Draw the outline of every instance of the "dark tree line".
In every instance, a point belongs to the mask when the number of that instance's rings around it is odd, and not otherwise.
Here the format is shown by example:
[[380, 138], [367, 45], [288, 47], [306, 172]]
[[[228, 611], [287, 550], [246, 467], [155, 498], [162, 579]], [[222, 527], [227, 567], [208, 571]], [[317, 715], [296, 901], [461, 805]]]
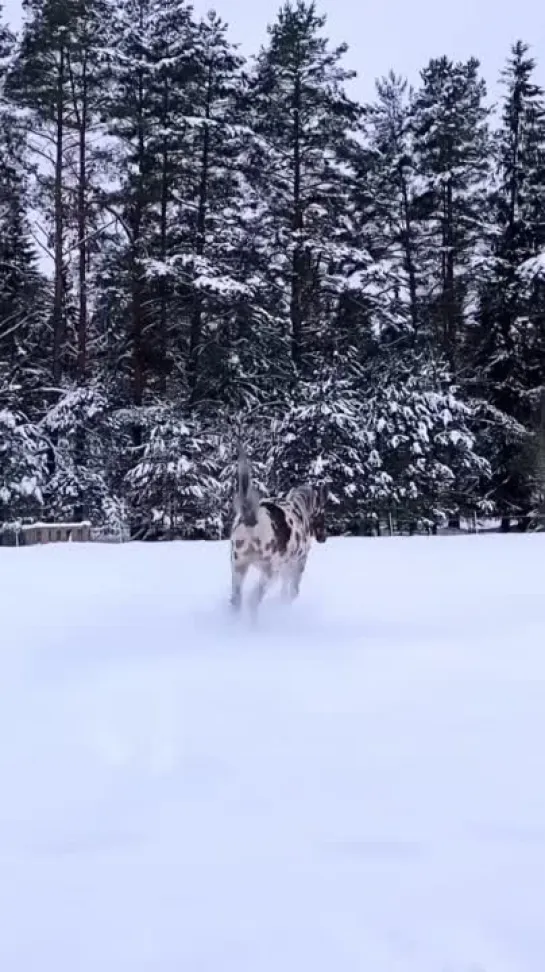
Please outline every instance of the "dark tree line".
[[18, 519], [87, 517], [97, 524], [130, 523], [135, 530], [190, 536], [221, 536], [228, 524], [236, 439], [244, 438], [262, 488], [282, 489], [298, 478], [325, 480], [330, 485], [332, 520], [338, 530], [357, 529], [363, 517], [395, 509], [433, 521], [468, 511], [528, 515], [542, 503], [545, 340], [545, 101], [527, 44], [515, 43], [505, 64], [501, 104], [491, 110], [478, 60], [433, 59], [422, 71], [416, 91], [394, 73], [377, 81], [374, 103], [359, 105], [348, 96], [344, 48], [329, 44], [325, 21], [313, 3], [291, 0], [282, 7], [257, 58], [245, 62], [216, 14], [198, 20], [186, 0], [24, 0], [24, 25], [17, 37], [0, 21], [0, 518], [6, 525]]

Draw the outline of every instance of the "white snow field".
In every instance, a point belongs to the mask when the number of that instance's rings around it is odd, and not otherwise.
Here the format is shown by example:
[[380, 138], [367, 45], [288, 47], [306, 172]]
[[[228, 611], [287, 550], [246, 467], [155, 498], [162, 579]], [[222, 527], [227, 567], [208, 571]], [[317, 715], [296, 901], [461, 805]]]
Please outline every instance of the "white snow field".
[[288, 609], [269, 597], [256, 630], [230, 616], [228, 550], [225, 543], [70, 545], [0, 550], [0, 970], [8, 972], [543, 972], [545, 965], [545, 536], [335, 540], [313, 548], [298, 603]]

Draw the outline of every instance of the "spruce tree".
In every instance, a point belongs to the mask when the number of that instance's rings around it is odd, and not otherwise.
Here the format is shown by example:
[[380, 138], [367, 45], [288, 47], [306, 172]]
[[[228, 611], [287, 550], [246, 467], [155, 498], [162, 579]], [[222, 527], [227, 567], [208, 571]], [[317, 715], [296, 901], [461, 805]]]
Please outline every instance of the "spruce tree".
[[15, 38], [12, 32], [3, 20], [3, 5], [0, 5], [0, 104], [4, 103], [4, 94], [3, 90], [6, 75], [15, 44]]
[[304, 482], [327, 486], [329, 511], [328, 515], [329, 531], [337, 533], [353, 529], [364, 509], [367, 495], [367, 464], [371, 443], [362, 420], [361, 405], [352, 382], [340, 376], [330, 375], [323, 381], [301, 381], [292, 404], [272, 427], [270, 462], [270, 474], [276, 490], [287, 491], [297, 483]]
[[144, 409], [143, 417], [147, 427], [141, 459], [128, 471], [126, 479], [128, 494], [131, 501], [136, 535], [143, 537], [197, 539], [221, 535], [220, 496], [213, 438], [196, 422], [185, 419], [179, 410], [169, 406]]
[[411, 122], [411, 93], [406, 81], [392, 73], [376, 82], [377, 101], [367, 107], [365, 131], [367, 135], [363, 157], [362, 189], [358, 193], [362, 223], [362, 235], [373, 261], [368, 277], [385, 291], [385, 301], [377, 300], [377, 329], [382, 340], [403, 337], [417, 339], [420, 325], [419, 286], [420, 263], [423, 235], [415, 213], [416, 179]]
[[69, 85], [68, 50], [70, 43], [70, 25], [74, 12], [74, 4], [51, 0], [24, 0], [23, 7], [25, 19], [18, 57], [11, 72], [9, 88], [11, 95], [27, 112], [30, 149], [40, 160], [38, 182], [41, 189], [47, 229], [42, 235], [41, 243], [51, 256], [54, 269], [54, 289], [51, 323], [53, 339], [51, 368], [53, 380], [57, 383], [61, 378], [68, 326], [67, 317], [67, 279], [65, 261], [66, 238], [64, 189], [66, 170], [67, 119], [69, 108]]
[[[53, 268], [53, 299], [51, 311], [52, 349], [51, 372], [57, 385], [65, 373], [76, 374], [83, 378], [86, 370], [88, 237], [91, 233], [89, 197], [89, 177], [92, 127], [97, 120], [98, 106], [104, 86], [100, 68], [107, 19], [103, 0], [23, 0], [24, 22], [18, 53], [8, 79], [8, 93], [25, 112], [29, 149], [36, 161], [36, 204], [44, 220], [39, 243], [49, 255]], [[77, 281], [78, 298], [76, 306], [71, 285], [74, 277]], [[74, 266], [74, 254], [79, 258]]]
[[498, 130], [491, 137], [478, 61], [431, 60], [415, 93], [394, 72], [378, 81], [375, 102], [360, 108], [346, 94], [345, 45], [334, 49], [327, 40], [326, 22], [309, 0], [287, 0], [251, 68], [245, 64], [222, 21], [213, 13], [199, 20], [186, 0], [24, 0], [25, 17], [20, 43], [0, 23], [0, 520], [88, 517], [124, 536], [129, 522], [134, 536], [225, 537], [231, 524], [238, 441], [242, 439], [250, 455], [259, 491], [283, 491], [302, 479], [329, 485], [329, 521], [332, 532], [358, 531], [375, 515], [433, 523], [466, 511], [532, 512], [542, 495], [543, 395], [545, 360], [545, 103], [526, 44], [514, 44], [503, 78], [505, 94]]
[[179, 153], [172, 208], [175, 223], [171, 226], [167, 239], [170, 255], [169, 274], [179, 298], [178, 323], [173, 335], [176, 348], [186, 350], [178, 359], [185, 377], [188, 405], [192, 408], [236, 395], [237, 378], [243, 382], [243, 375], [236, 375], [234, 347], [238, 344], [237, 324], [240, 313], [252, 314], [252, 289], [245, 284], [243, 254], [245, 239], [240, 213], [242, 208], [241, 159], [246, 137], [241, 111], [242, 59], [228, 38], [227, 26], [212, 12], [193, 26], [191, 36], [191, 58], [186, 75], [184, 89], [183, 148]]
[[475, 337], [477, 376], [481, 392], [502, 419], [487, 432], [487, 439], [495, 475], [495, 494], [501, 506], [527, 511], [531, 504], [534, 478], [528, 459], [528, 449], [539, 420], [540, 395], [545, 373], [545, 285], [541, 255], [545, 246], [545, 102], [542, 90], [534, 82], [535, 61], [528, 53], [528, 45], [516, 42], [501, 77], [505, 91], [500, 128], [496, 135], [496, 164], [495, 183], [490, 201], [494, 219], [493, 229], [488, 238], [489, 262], [481, 293], [479, 326]]
[[359, 123], [360, 109], [345, 93], [345, 85], [353, 75], [341, 65], [347, 46], [332, 49], [324, 33], [326, 18], [317, 14], [314, 3], [296, 0], [283, 5], [276, 22], [269, 29], [269, 44], [260, 51], [247, 95], [247, 107], [257, 139], [249, 170], [250, 183], [259, 198], [256, 216], [262, 234], [255, 251], [256, 271], [269, 287], [267, 310], [278, 318], [278, 326], [290, 342], [291, 359], [296, 370], [313, 364], [309, 355], [323, 343], [327, 319], [341, 287], [338, 275], [347, 250], [343, 236], [342, 213], [347, 194], [347, 160], [351, 153], [351, 138]]
[[443, 57], [432, 60], [422, 72], [422, 85], [415, 95], [412, 118], [416, 172], [420, 185], [417, 216], [423, 223], [426, 245], [420, 260], [421, 302], [430, 337], [435, 337], [451, 362], [455, 362], [466, 339], [465, 329], [470, 321], [475, 300], [479, 269], [478, 265], [479, 243], [483, 235], [483, 217], [486, 213], [485, 201], [489, 168], [490, 144], [488, 122], [489, 110], [484, 103], [486, 87], [479, 74], [479, 63], [476, 59], [455, 63]]
[[106, 49], [111, 39], [107, 0], [86, 0], [78, 5], [71, 28], [71, 43], [67, 54], [70, 106], [68, 120], [71, 140], [67, 148], [67, 181], [65, 195], [68, 204], [66, 220], [70, 236], [70, 251], [75, 264], [73, 274], [76, 283], [75, 368], [72, 369], [79, 384], [84, 385], [92, 372], [89, 357], [93, 350], [90, 346], [89, 297], [89, 282], [95, 269], [100, 246], [104, 219], [97, 200], [101, 184], [103, 151], [99, 146], [104, 133], [103, 119], [109, 76]]
[[480, 402], [473, 400], [457, 382], [447, 362], [433, 350], [417, 347], [402, 354], [394, 353], [376, 358], [371, 367], [361, 409], [361, 421], [372, 443], [367, 465], [366, 493], [371, 507], [376, 504], [383, 509], [396, 510], [404, 517], [419, 517], [439, 524], [449, 516], [484, 508], [482, 499], [490, 483], [491, 470], [478, 436]]
[[104, 204], [115, 219], [117, 232], [109, 248], [108, 277], [113, 269], [118, 294], [115, 310], [116, 326], [120, 341], [118, 352], [127, 384], [126, 399], [140, 407], [158, 379], [158, 391], [164, 393], [170, 354], [167, 331], [169, 318], [177, 315], [173, 292], [169, 285], [169, 260], [179, 248], [177, 191], [185, 145], [187, 106], [187, 82], [192, 70], [194, 25], [184, 0], [175, 0], [165, 5], [149, 0], [121, 0], [114, 10], [113, 31], [116, 42], [112, 52], [111, 69], [112, 79], [107, 110], [108, 131], [113, 143], [111, 168], [117, 182], [104, 198]]
[[20, 411], [0, 407], [0, 530], [4, 530], [11, 524], [18, 521], [38, 518], [40, 514], [43, 501], [43, 491], [46, 475], [46, 467], [44, 441], [35, 428]]
[[12, 395], [17, 391], [17, 408], [32, 409], [40, 405], [39, 383], [45, 378], [47, 363], [44, 359], [42, 345], [47, 334], [46, 328], [48, 289], [38, 270], [35, 252], [32, 243], [27, 215], [28, 197], [25, 169], [24, 144], [12, 119], [2, 131], [6, 116], [0, 119], [0, 381], [6, 389], [12, 388]]
[[[115, 56], [109, 130], [119, 148], [114, 160], [122, 174], [122, 191], [109, 196], [108, 207], [118, 213], [126, 235], [119, 237], [114, 277], [124, 296], [117, 300], [116, 327], [121, 349], [131, 347], [132, 401], [139, 405], [152, 395], [186, 400], [191, 409], [250, 395], [257, 352], [248, 358], [247, 330], [259, 335], [254, 286], [247, 283], [246, 234], [244, 220], [245, 187], [240, 163], [248, 140], [247, 126], [243, 124], [241, 90], [243, 61], [229, 40], [225, 24], [213, 14], [195, 23], [184, 3], [174, 0], [169, 5], [140, 4], [139, 40], [135, 35], [133, 14], [121, 6], [117, 31], [124, 39]], [[111, 272], [111, 248], [107, 262]]]
[[152, 4], [149, 8], [151, 19], [148, 50], [146, 54], [153, 66], [147, 93], [149, 101], [149, 128], [146, 135], [145, 151], [148, 157], [149, 177], [146, 191], [149, 208], [145, 221], [146, 251], [148, 259], [144, 267], [145, 289], [150, 309], [145, 346], [148, 383], [162, 396], [175, 392], [169, 376], [179, 373], [177, 352], [185, 337], [185, 329], [181, 323], [182, 309], [180, 289], [173, 274], [172, 259], [182, 249], [184, 215], [180, 218], [180, 197], [185, 194], [185, 176], [188, 152], [188, 117], [191, 113], [191, 98], [187, 90], [196, 73], [196, 26], [191, 15], [191, 9], [184, 0], [169, 0], [169, 2]]
[[0, 396], [0, 406], [15, 406], [19, 409], [28, 410], [37, 407], [41, 399], [35, 397], [43, 362], [42, 346], [45, 338], [45, 308], [47, 294], [45, 283], [39, 273], [28, 220], [29, 196], [28, 162], [24, 134], [12, 103], [6, 93], [4, 85], [15, 56], [15, 37], [0, 21]]

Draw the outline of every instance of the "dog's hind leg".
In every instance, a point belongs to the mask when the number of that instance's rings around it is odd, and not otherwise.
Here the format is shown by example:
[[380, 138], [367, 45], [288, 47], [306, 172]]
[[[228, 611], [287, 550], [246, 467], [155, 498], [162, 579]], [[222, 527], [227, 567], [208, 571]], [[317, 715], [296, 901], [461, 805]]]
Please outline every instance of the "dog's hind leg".
[[281, 599], [284, 603], [289, 603], [293, 598], [292, 594], [293, 580], [293, 569], [287, 566], [283, 568], [282, 574]]
[[239, 611], [242, 603], [242, 591], [244, 580], [248, 570], [248, 564], [238, 565], [232, 564], [232, 582], [231, 605], [235, 611]]
[[299, 594], [301, 580], [306, 566], [306, 556], [299, 559], [294, 566], [290, 574], [289, 583], [289, 592], [290, 600], [295, 600]]
[[255, 619], [258, 609], [269, 586], [272, 580], [272, 572], [270, 567], [261, 567], [259, 580], [252, 592], [250, 598], [250, 606], [251, 612]]

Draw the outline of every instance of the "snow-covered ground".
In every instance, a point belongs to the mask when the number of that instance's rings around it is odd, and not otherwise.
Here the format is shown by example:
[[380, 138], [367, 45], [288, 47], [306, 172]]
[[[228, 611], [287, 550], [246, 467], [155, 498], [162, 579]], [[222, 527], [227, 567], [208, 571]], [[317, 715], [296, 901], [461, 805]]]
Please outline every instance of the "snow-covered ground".
[[543, 972], [545, 957], [545, 537], [491, 537], [337, 540], [313, 549], [298, 603], [289, 610], [269, 600], [257, 631], [233, 621], [226, 607], [229, 581], [226, 544], [64, 545], [0, 551], [0, 969], [10, 972], [469, 972]]

